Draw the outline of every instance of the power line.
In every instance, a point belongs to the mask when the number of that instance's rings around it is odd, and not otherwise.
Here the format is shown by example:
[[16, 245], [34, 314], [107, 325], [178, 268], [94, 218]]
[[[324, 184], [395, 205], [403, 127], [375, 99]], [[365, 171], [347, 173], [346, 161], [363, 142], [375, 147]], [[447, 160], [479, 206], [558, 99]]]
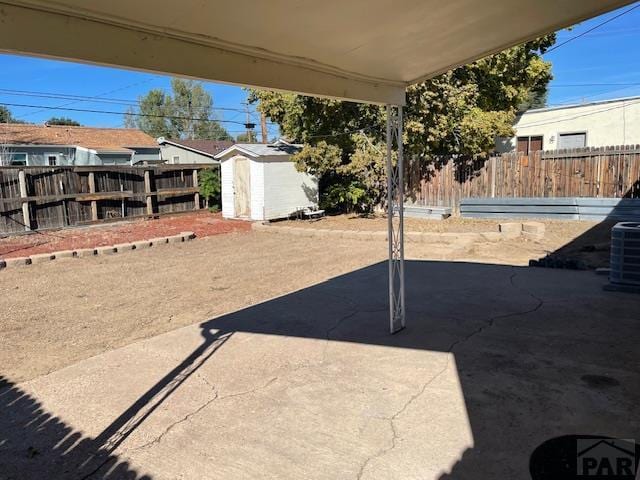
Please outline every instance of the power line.
[[[139, 106], [140, 102], [136, 100], [132, 100], [111, 98], [101, 98], [89, 96], [85, 96], [70, 94], [66, 94], [47, 92], [37, 92], [20, 90], [0, 89], [0, 94], [22, 97], [47, 98], [61, 100], [71, 100], [75, 103], [84, 102], [89, 102], [115, 104], [130, 106]], [[245, 113], [244, 109], [228, 107], [218, 107], [212, 106], [211, 110], [238, 112]], [[30, 114], [38, 113], [36, 112], [31, 112]], [[209, 107], [201, 107], [205, 109]]]
[[569, 87], [573, 88], [578, 87], [588, 87], [611, 86], [640, 86], [640, 82], [633, 82], [629, 83], [590, 83], [568, 84], [553, 84], [548, 86], [548, 88], [562, 88]]
[[554, 46], [546, 51], [545, 54], [548, 54], [575, 40], [580, 38], [609, 23], [623, 16], [640, 7], [640, 3], [636, 3], [635, 5], [628, 9], [602, 22], [587, 30], [564, 41]]
[[[148, 78], [148, 79], [130, 84], [124, 86], [119, 88], [108, 91], [93, 97], [94, 99], [106, 95], [131, 88], [139, 85], [149, 83], [156, 79], [152, 78]], [[30, 112], [17, 117], [18, 118], [23, 118], [45, 111], [42, 109], [34, 112]], [[58, 108], [62, 108], [71, 105], [83, 102], [84, 100], [78, 100], [58, 106]]]
[[570, 116], [566, 116], [555, 120], [543, 122], [536, 122], [528, 124], [518, 125], [514, 125], [515, 128], [534, 127], [557, 123], [593, 115], [627, 107], [631, 105], [635, 105], [640, 103], [640, 99], [632, 102], [627, 103], [623, 103], [623, 105], [619, 105], [587, 113]]
[[57, 110], [104, 114], [117, 115], [130, 115], [140, 117], [165, 118], [169, 119], [182, 120], [205, 121], [209, 121], [223, 123], [231, 123], [244, 126], [246, 123], [236, 121], [215, 119], [170, 115], [148, 114], [131, 112], [111, 111], [104, 110], [84, 109], [53, 106], [35, 105], [6, 103], [2, 103], [2, 105], [25, 108], [41, 108], [47, 110]]

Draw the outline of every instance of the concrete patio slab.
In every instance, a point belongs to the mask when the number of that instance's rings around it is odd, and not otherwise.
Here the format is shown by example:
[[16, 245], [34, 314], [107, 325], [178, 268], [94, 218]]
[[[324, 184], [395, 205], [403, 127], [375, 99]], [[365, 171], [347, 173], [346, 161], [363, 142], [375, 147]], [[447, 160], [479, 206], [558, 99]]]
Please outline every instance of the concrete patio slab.
[[565, 434], [591, 434], [625, 438], [640, 438], [640, 364], [638, 316], [640, 296], [601, 290], [606, 279], [592, 273], [454, 262], [410, 261], [406, 263], [408, 328], [392, 337], [387, 333], [386, 264], [380, 263], [252, 307], [117, 349], [16, 386], [7, 378], [0, 387], [0, 478], [281, 479], [467, 479], [496, 478], [529, 479], [529, 456], [544, 441]]

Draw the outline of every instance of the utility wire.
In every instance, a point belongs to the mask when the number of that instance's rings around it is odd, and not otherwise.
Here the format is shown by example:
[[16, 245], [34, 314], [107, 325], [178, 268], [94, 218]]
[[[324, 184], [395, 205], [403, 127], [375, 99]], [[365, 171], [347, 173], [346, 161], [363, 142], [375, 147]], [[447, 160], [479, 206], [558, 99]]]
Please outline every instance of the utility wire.
[[623, 16], [640, 7], [640, 3], [636, 3], [635, 5], [628, 9], [598, 24], [585, 31], [566, 40], [554, 46], [546, 51], [545, 54], [548, 54], [564, 46], [571, 42], [584, 36], [605, 25]]
[[213, 118], [204, 118], [181, 116], [169, 115], [149, 114], [130, 112], [113, 111], [64, 107], [54, 106], [36, 105], [9, 103], [0, 103], [0, 104], [8, 106], [24, 108], [39, 108], [47, 110], [58, 110], [79, 112], [88, 113], [108, 114], [113, 115], [130, 115], [140, 117], [165, 118], [169, 119], [199, 121], [207, 121], [223, 123], [230, 123], [245, 126], [244, 122], [228, 120], [224, 120]]
[[[97, 98], [102, 97], [109, 94], [121, 91], [140, 85], [149, 83], [155, 80], [154, 78], [148, 78], [148, 79], [130, 84], [124, 86], [119, 88], [108, 91], [90, 98]], [[34, 112], [30, 112], [17, 117], [18, 118], [22, 118], [46, 111], [43, 109]], [[61, 108], [82, 102], [86, 100], [78, 100], [58, 106], [60, 108]]]
[[[20, 90], [4, 89], [0, 89], [0, 94], [14, 96], [25, 97], [45, 98], [63, 100], [71, 100], [75, 102], [85, 102], [106, 103], [123, 105], [128, 106], [140, 106], [140, 102], [136, 100], [132, 100], [111, 98], [100, 98], [88, 96], [47, 92], [39, 92]], [[210, 110], [216, 110], [246, 113], [244, 109], [228, 107], [218, 107], [212, 106]], [[210, 107], [202, 107], [203, 110]]]
[[548, 86], [548, 88], [565, 88], [572, 87], [570, 88], [581, 87], [587, 87], [610, 86], [640, 86], [640, 82], [632, 82], [628, 83], [589, 83], [567, 84], [553, 84]]
[[571, 116], [571, 115], [558, 118], [554, 120], [543, 122], [535, 122], [527, 124], [519, 125], [515, 125], [516, 128], [533, 127], [563, 122], [568, 120], [572, 120], [584, 117], [598, 114], [626, 107], [640, 103], [640, 100], [636, 100], [631, 102], [625, 103], [611, 107], [602, 109], [595, 111]]

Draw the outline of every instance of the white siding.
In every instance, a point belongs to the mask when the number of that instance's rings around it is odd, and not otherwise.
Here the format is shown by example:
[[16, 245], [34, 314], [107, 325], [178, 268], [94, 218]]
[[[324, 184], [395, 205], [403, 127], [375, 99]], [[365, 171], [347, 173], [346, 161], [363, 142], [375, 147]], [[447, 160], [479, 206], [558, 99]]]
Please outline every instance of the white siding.
[[264, 157], [264, 176], [265, 216], [267, 220], [286, 217], [299, 208], [317, 206], [318, 202], [318, 186], [316, 177], [297, 171], [294, 164], [289, 157]]
[[297, 171], [289, 156], [278, 156], [254, 158], [235, 155], [223, 159], [221, 163], [222, 213], [225, 218], [234, 218], [234, 164], [236, 158], [245, 158], [249, 160], [251, 180], [251, 214], [250, 218], [255, 221], [266, 220], [286, 217], [299, 208], [317, 206], [318, 202], [318, 186], [315, 177]]
[[222, 213], [223, 217], [228, 218], [233, 218], [235, 214], [234, 209], [233, 177], [233, 158], [226, 158], [221, 163], [221, 191]]
[[543, 150], [554, 150], [558, 148], [559, 134], [586, 132], [586, 147], [601, 147], [606, 146], [640, 144], [640, 99], [630, 99], [566, 108], [557, 108], [533, 110], [524, 113], [517, 121], [514, 126], [517, 135], [510, 139], [499, 139], [496, 146], [499, 152], [515, 151], [516, 145], [516, 136], [543, 136]]
[[256, 159], [250, 157], [251, 193], [251, 197], [250, 201], [251, 207], [251, 220], [264, 220], [265, 194], [265, 187], [264, 164], [260, 158]]

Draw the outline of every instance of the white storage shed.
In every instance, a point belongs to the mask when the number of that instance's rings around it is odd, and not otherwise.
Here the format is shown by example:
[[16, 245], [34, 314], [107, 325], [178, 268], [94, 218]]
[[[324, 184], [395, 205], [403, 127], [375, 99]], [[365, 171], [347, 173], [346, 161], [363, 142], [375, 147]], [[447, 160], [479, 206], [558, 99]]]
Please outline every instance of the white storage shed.
[[250, 220], [269, 220], [287, 217], [298, 210], [306, 208], [318, 208], [318, 181], [314, 176], [297, 171], [291, 156], [301, 149], [301, 145], [294, 145], [281, 140], [273, 144], [235, 144], [215, 156], [221, 163], [221, 183], [222, 213], [224, 218], [240, 218]]

